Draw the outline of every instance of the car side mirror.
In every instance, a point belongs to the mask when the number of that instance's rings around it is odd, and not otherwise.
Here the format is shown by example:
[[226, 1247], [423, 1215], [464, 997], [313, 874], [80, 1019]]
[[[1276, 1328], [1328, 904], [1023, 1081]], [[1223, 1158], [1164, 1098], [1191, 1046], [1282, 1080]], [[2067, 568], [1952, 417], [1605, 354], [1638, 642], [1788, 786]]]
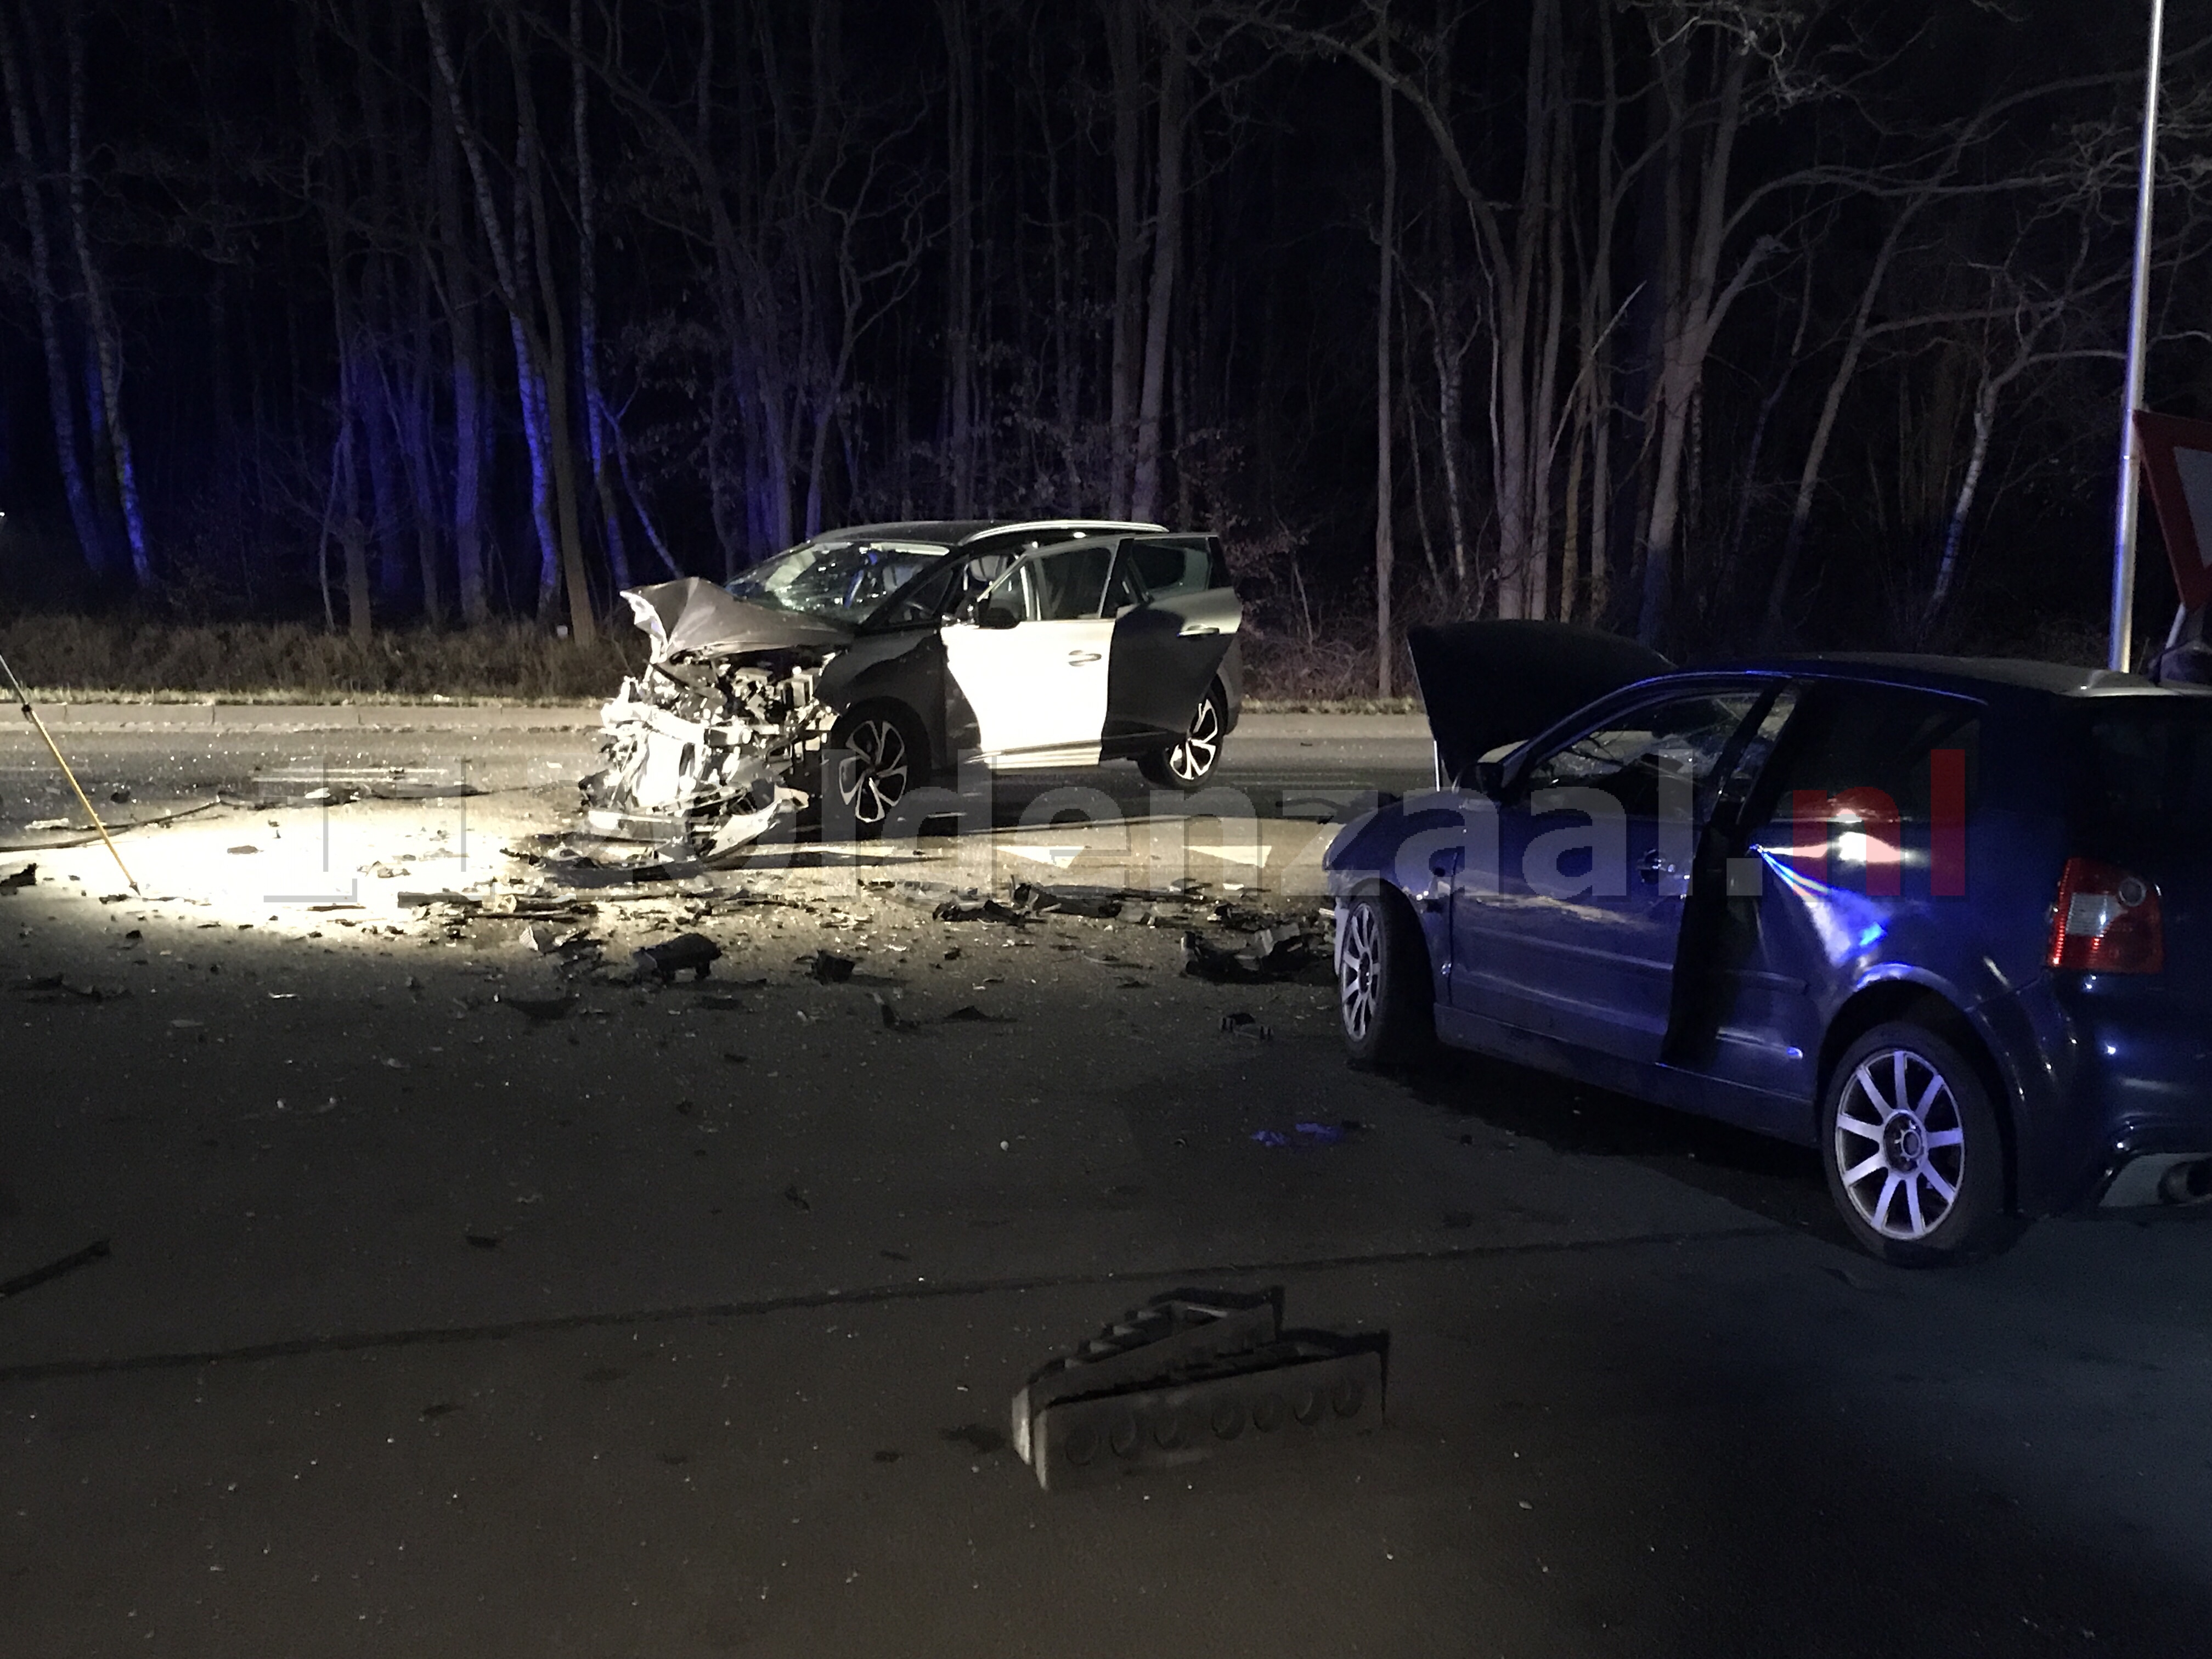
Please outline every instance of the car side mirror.
[[1493, 799], [1500, 799], [1504, 787], [1505, 767], [1502, 760], [1480, 760], [1474, 763], [1468, 777], [1468, 785], [1479, 793]]
[[1012, 609], [1003, 605], [991, 604], [981, 606], [975, 613], [975, 620], [978, 626], [986, 629], [1000, 630], [1012, 629], [1018, 625], [1019, 618]]

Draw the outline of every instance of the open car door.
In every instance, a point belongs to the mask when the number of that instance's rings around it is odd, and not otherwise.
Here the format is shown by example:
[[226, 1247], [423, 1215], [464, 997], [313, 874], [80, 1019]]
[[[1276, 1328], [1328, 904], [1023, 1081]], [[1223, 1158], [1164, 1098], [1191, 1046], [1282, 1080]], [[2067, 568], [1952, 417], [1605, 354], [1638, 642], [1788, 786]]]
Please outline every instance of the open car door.
[[1180, 740], [1188, 730], [1194, 713], [1236, 638], [1243, 612], [1216, 538], [1201, 535], [1127, 537], [1120, 543], [1106, 610], [1114, 619], [1104, 733], [1109, 749], [1125, 752], [1133, 746]]

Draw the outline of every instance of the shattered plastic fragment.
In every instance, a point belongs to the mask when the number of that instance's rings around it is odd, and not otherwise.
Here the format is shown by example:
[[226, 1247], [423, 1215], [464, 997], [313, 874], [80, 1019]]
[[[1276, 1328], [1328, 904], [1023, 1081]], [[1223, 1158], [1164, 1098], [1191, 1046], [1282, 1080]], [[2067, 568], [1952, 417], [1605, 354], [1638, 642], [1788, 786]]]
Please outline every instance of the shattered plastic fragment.
[[653, 978], [663, 982], [671, 981], [678, 972], [691, 971], [698, 980], [708, 977], [712, 963], [722, 955], [720, 948], [702, 934], [689, 931], [659, 945], [640, 949], [633, 953], [632, 961], [639, 979]]

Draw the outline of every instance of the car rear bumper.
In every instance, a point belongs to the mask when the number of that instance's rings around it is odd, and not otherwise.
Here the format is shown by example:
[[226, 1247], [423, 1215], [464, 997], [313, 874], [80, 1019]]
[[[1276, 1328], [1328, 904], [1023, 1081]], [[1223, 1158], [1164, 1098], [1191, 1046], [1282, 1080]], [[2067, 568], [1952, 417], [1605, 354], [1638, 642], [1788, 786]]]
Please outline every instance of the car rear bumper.
[[2172, 1202], [2172, 1170], [2212, 1157], [2212, 1024], [2200, 1001], [2158, 980], [2078, 975], [2048, 975], [1980, 1011], [2000, 1048], [2011, 1049], [2018, 1114], [2019, 1199], [2024, 1211], [2042, 1213], [2094, 1205]]

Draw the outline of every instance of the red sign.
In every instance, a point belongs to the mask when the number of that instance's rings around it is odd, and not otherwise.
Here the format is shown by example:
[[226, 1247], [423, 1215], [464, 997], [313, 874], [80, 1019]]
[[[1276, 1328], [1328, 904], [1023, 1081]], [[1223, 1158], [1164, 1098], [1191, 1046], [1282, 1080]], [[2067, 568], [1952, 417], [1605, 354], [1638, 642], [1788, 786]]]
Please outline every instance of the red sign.
[[2137, 410], [2132, 416], [2148, 487], [2183, 605], [2194, 611], [2212, 602], [2212, 423]]

